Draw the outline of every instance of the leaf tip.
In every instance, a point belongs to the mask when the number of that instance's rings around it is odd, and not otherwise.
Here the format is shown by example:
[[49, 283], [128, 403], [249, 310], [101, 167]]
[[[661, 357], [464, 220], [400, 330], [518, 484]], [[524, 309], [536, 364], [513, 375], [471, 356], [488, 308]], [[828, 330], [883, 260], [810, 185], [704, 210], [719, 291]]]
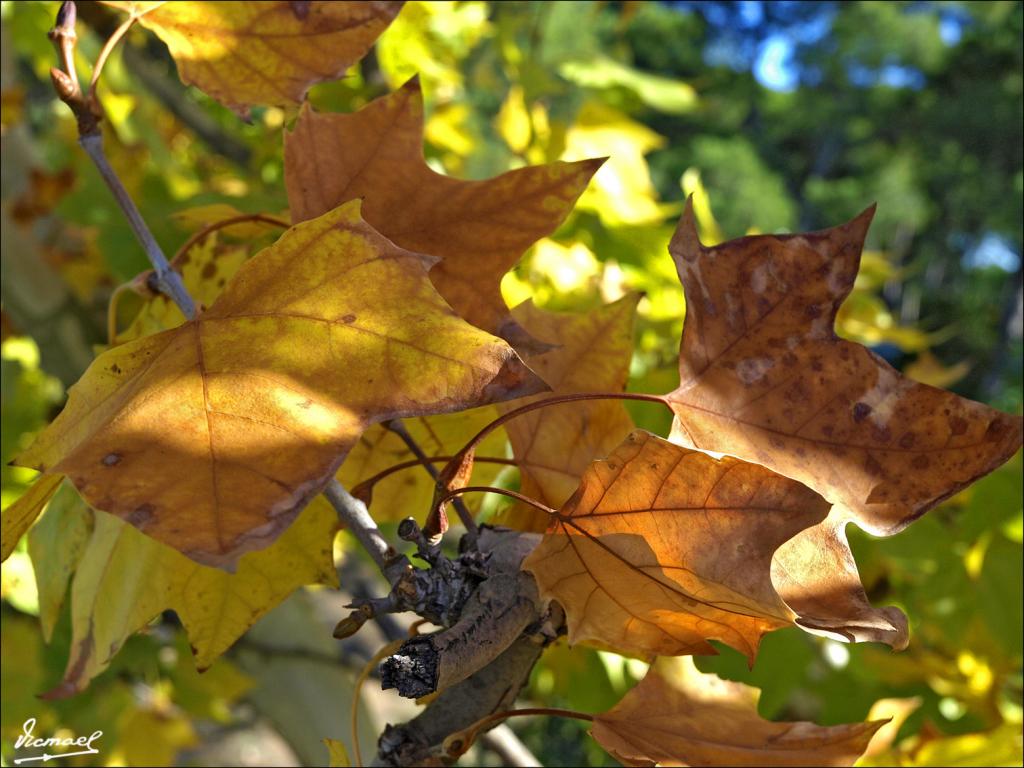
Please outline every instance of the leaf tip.
[[422, 87], [420, 79], [420, 75], [418, 72], [410, 77], [397, 91], [407, 97], [422, 98]]
[[68, 680], [64, 680], [53, 688], [45, 692], [36, 695], [36, 697], [42, 701], [55, 701], [69, 698], [80, 692], [79, 688], [75, 684]]
[[696, 259], [705, 248], [701, 241], [698, 233], [693, 204], [693, 194], [687, 197], [685, 205], [675, 232], [670, 242], [669, 250], [672, 255], [690, 261]]

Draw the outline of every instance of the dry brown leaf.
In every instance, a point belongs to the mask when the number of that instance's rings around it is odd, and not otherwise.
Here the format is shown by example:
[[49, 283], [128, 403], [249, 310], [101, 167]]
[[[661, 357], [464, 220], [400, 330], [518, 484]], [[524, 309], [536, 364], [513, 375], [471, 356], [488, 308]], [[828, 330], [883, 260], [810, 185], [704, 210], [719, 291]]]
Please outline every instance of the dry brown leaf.
[[680, 387], [668, 396], [678, 417], [674, 438], [684, 445], [729, 454], [758, 463], [807, 484], [841, 509], [836, 514], [879, 536], [896, 533], [933, 506], [1006, 461], [1021, 444], [1022, 419], [905, 378], [865, 347], [835, 337], [834, 320], [840, 304], [852, 289], [873, 207], [846, 225], [811, 234], [743, 237], [708, 249], [700, 243], [689, 201], [670, 247], [686, 292], [687, 312], [680, 355]]
[[227, 2], [140, 2], [107, 0], [106, 4], [140, 16], [140, 24], [156, 33], [167, 45], [184, 83], [194, 85], [245, 117], [253, 104], [283, 105], [301, 102], [311, 84], [340, 78], [351, 65], [361, 59], [402, 8], [403, 2], [338, 2], [231, 1]]
[[780, 595], [798, 616], [797, 624], [807, 630], [849, 642], [883, 642], [898, 650], [903, 650], [909, 642], [908, 620], [901, 610], [893, 606], [873, 609], [864, 590], [845, 532], [847, 522], [836, 508], [824, 522], [800, 532], [778, 549], [772, 563], [772, 581]]
[[67, 408], [17, 461], [52, 474], [66, 474], [92, 506], [116, 514], [158, 540], [203, 563], [231, 567], [241, 554], [270, 544], [331, 477], [364, 428], [383, 419], [454, 410], [535, 392], [543, 385], [506, 344], [457, 319], [425, 277], [432, 258], [399, 249], [361, 220], [357, 201], [287, 231], [277, 243], [246, 262], [209, 310], [183, 326], [113, 348], [99, 357], [71, 391]]
[[[620, 400], [571, 402], [523, 414], [507, 423], [506, 428], [521, 474], [521, 492], [551, 507], [560, 507], [575, 491], [580, 477], [591, 461], [608, 455], [633, 428], [633, 421]], [[532, 336], [554, 346], [550, 351], [526, 357], [528, 364], [551, 387], [552, 392], [534, 399], [560, 394], [591, 392], [620, 392], [625, 389], [633, 350], [633, 329], [638, 293], [583, 314], [554, 313], [537, 308], [530, 301], [517, 306], [511, 314]], [[495, 518], [495, 522], [522, 530], [543, 532], [550, 521], [546, 514], [524, 504], [516, 504]], [[498, 410], [506, 413], [513, 406], [501, 405]]]
[[740, 683], [723, 680], [714, 675], [699, 673], [690, 659], [680, 659], [670, 666], [663, 659], [611, 710], [594, 718], [592, 736], [616, 759], [630, 766], [852, 766], [865, 751], [875, 732], [885, 724], [884, 720], [826, 727], [807, 722], [770, 722], [757, 714], [758, 690]]
[[528, 348], [532, 342], [511, 318], [500, 293], [500, 279], [536, 240], [551, 233], [563, 221], [603, 159], [521, 168], [484, 181], [467, 181], [440, 175], [429, 168], [423, 158], [423, 102], [417, 78], [398, 91], [376, 100], [354, 114], [318, 114], [305, 106], [293, 131], [285, 133], [285, 179], [293, 222], [309, 219], [353, 198], [364, 198], [364, 218], [401, 247], [442, 257], [429, 274], [437, 290], [462, 317], [474, 325], [509, 340], [514, 346]]
[[784, 541], [825, 518], [829, 505], [810, 489], [759, 466], [731, 458], [718, 459], [680, 447], [639, 430], [631, 434], [605, 461], [596, 461], [583, 473], [578, 491], [557, 514], [543, 540], [523, 564], [533, 574], [544, 598], [557, 600], [566, 611], [570, 643], [589, 640], [640, 656], [717, 653], [707, 640], [718, 639], [746, 654], [752, 663], [763, 633], [793, 623], [794, 616], [771, 585], [770, 570], [773, 553]]

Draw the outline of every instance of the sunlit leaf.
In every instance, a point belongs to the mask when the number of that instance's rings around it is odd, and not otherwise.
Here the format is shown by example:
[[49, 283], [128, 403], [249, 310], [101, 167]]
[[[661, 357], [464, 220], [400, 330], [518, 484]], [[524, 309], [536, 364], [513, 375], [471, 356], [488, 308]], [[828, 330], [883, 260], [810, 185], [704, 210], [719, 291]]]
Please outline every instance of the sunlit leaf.
[[[507, 423], [506, 428], [521, 475], [521, 492], [552, 507], [561, 506], [574, 492], [584, 471], [592, 461], [610, 454], [634, 426], [621, 402], [612, 400], [571, 402], [521, 415]], [[633, 324], [638, 296], [634, 294], [585, 314], [552, 313], [526, 303], [513, 309], [513, 317], [535, 337], [554, 346], [551, 351], [528, 357], [527, 362], [551, 388], [554, 395], [587, 392], [619, 392], [625, 388], [633, 346]], [[550, 524], [546, 515], [526, 505], [518, 504], [497, 516], [496, 522], [524, 530], [542, 531]], [[499, 411], [508, 411], [511, 406], [501, 405]]]
[[865, 530], [882, 535], [899, 531], [931, 507], [1006, 461], [1021, 445], [1022, 419], [906, 379], [862, 346], [837, 339], [832, 329], [837, 309], [851, 289], [872, 209], [846, 225], [806, 235], [748, 237], [708, 249], [698, 240], [692, 209], [689, 204], [670, 247], [687, 295], [687, 316], [680, 355], [680, 387], [668, 396], [678, 417], [673, 437], [685, 445], [722, 452], [758, 462], [817, 490]]
[[326, 115], [304, 108], [294, 130], [285, 134], [286, 183], [293, 221], [304, 221], [353, 198], [362, 198], [365, 219], [401, 247], [441, 258], [430, 272], [431, 281], [448, 303], [466, 320], [519, 346], [529, 341], [510, 318], [500, 293], [500, 280], [533, 242], [553, 231], [564, 219], [602, 161], [592, 159], [519, 169], [485, 181], [467, 181], [439, 175], [428, 167], [422, 155], [423, 105], [418, 81], [413, 79], [398, 91], [375, 101], [353, 115]]
[[283, 105], [300, 102], [313, 83], [340, 78], [351, 65], [360, 59], [400, 10], [402, 2], [249, 2], [143, 2], [106, 0], [107, 4], [139, 16], [141, 25], [155, 32], [167, 45], [184, 83], [195, 85], [246, 117], [250, 106], [257, 104]]
[[637, 430], [604, 461], [594, 462], [583, 474], [578, 491], [554, 517], [548, 533], [522, 565], [536, 577], [542, 596], [558, 600], [566, 612], [570, 643], [586, 640], [642, 656], [716, 653], [707, 640], [719, 639], [754, 659], [762, 634], [793, 623], [794, 616], [771, 585], [771, 558], [779, 545], [801, 530], [822, 521], [829, 505], [811, 490], [762, 467], [729, 458], [717, 460]]
[[536, 391], [541, 384], [507, 345], [457, 319], [425, 278], [429, 257], [402, 251], [361, 220], [357, 201], [309, 222], [293, 227], [275, 244], [247, 262], [209, 310], [178, 328], [113, 348], [99, 357], [71, 392], [67, 408], [18, 461], [53, 474], [67, 474], [91, 505], [119, 515], [151, 536], [204, 563], [230, 565], [243, 553], [270, 544], [333, 476], [343, 457], [367, 426], [382, 419], [454, 410]]
[[879, 721], [824, 727], [806, 722], [773, 722], [762, 719], [757, 712], [758, 690], [696, 671], [690, 659], [681, 659], [673, 665], [657, 665], [614, 709], [595, 717], [592, 734], [614, 757], [629, 766], [706, 766], [851, 766], [865, 750], [873, 735], [885, 722]]
[[97, 514], [92, 536], [76, 570], [71, 589], [72, 651], [61, 683], [47, 695], [58, 699], [81, 691], [105, 669], [127, 638], [166, 610], [175, 610], [187, 633], [199, 669], [207, 667], [259, 618], [303, 584], [317, 583], [337, 584], [331, 541], [338, 524], [335, 512], [323, 498], [316, 498], [271, 548], [241, 556], [235, 573], [199, 564], [110, 515]]

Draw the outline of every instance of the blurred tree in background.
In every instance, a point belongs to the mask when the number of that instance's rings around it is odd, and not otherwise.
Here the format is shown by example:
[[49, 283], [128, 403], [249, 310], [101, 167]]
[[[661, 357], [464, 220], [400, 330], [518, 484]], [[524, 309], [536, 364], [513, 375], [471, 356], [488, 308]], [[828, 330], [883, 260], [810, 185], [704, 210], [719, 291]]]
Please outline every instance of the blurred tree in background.
[[[692, 194], [705, 243], [752, 233], [819, 229], [848, 220], [874, 201], [879, 205], [856, 289], [841, 311], [839, 328], [915, 378], [1019, 414], [1022, 406], [1022, 41], [1024, 6], [1018, 2], [502, 2], [409, 2], [366, 60], [341, 81], [314, 87], [309, 98], [321, 110], [352, 111], [419, 73], [427, 102], [426, 156], [436, 171], [479, 179], [527, 164], [610, 156], [557, 236], [540, 242], [502, 284], [510, 306], [531, 297], [541, 307], [582, 310], [643, 290], [630, 389], [666, 392], [674, 386], [683, 294], [666, 248], [685, 194]], [[872, 603], [902, 606], [912, 621], [911, 647], [899, 655], [871, 645], [846, 646], [789, 629], [770, 634], [753, 671], [734, 650], [698, 660], [700, 668], [761, 687], [763, 716], [834, 723], [902, 712], [907, 717], [891, 752], [866, 758], [868, 765], [1020, 765], [1022, 706], [1022, 569], [1021, 460], [1017, 458], [894, 538], [879, 541], [852, 530], [854, 548]], [[34, 618], [39, 602], [25, 545], [3, 567], [3, 741], [6, 751], [28, 716], [81, 733], [104, 729], [105, 761], [144, 765], [324, 763], [323, 736], [346, 739], [354, 676], [396, 626], [339, 644], [328, 636], [345, 598], [305, 589], [269, 615], [205, 675], [197, 676], [173, 614], [132, 640], [84, 695], [50, 704], [34, 698], [59, 679], [70, 641], [66, 614], [44, 645]], [[60, 408], [65, 393], [107, 338], [107, 305], [114, 289], [149, 267], [113, 201], [76, 144], [75, 121], [53, 94], [48, 75], [54, 53], [46, 37], [57, 3], [2, 3], [3, 505], [19, 497], [34, 475], [5, 465]], [[114, 135], [107, 152], [168, 252], [229, 206], [248, 213], [286, 209], [279, 133], [295, 116], [278, 108], [255, 108], [249, 125], [179, 80], [163, 44], [136, 27], [112, 56], [100, 93]], [[555, 645], [535, 670], [527, 698], [589, 711], [611, 706], [644, 670], [619, 655]], [[576, 722], [549, 718], [511, 724], [546, 765], [613, 764]], [[80, 50], [92, 60], [118, 19], [98, 3], [80, 3]], [[386, 721], [407, 718], [410, 707], [369, 688], [363, 699], [366, 744]], [[346, 589], [358, 593], [358, 559], [341, 536], [336, 550]], [[665, 435], [668, 417], [641, 405], [631, 410], [639, 425]], [[127, 293], [111, 321], [123, 329], [139, 306]], [[497, 763], [485, 750], [472, 759]]]

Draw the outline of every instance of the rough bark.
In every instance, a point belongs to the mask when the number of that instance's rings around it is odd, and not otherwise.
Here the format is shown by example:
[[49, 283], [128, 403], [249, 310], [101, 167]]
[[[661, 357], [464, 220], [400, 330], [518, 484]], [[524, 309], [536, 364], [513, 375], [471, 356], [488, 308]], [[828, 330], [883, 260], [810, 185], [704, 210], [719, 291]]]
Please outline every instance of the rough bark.
[[421, 715], [404, 725], [388, 725], [379, 740], [376, 765], [444, 765], [452, 762], [442, 747], [446, 737], [495, 712], [510, 709], [544, 648], [562, 631], [563, 617], [557, 607], [553, 613], [542, 607], [533, 577], [519, 570], [521, 562], [540, 538], [534, 534], [523, 534], [503, 529], [483, 528], [479, 542], [486, 574], [466, 601], [453, 625], [438, 632], [410, 639], [381, 665], [383, 688], [396, 687], [402, 695], [418, 697], [441, 691]]

